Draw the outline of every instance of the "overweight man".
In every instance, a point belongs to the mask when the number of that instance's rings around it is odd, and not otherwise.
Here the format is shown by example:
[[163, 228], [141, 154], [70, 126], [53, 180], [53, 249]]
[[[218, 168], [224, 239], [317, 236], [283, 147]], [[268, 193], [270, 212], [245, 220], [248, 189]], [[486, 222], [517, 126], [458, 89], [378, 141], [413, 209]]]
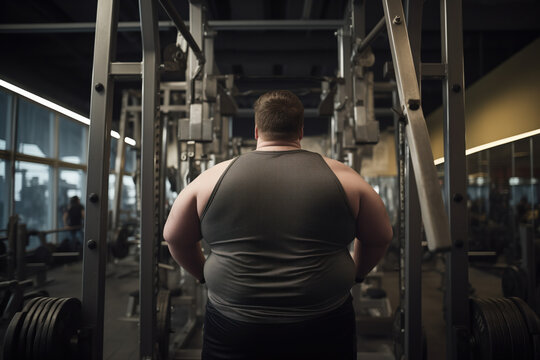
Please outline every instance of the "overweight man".
[[[164, 236], [173, 257], [180, 265], [208, 288], [208, 299], [204, 323], [202, 359], [356, 359], [356, 342], [355, 319], [350, 290], [355, 283], [362, 280], [384, 255], [392, 237], [392, 229], [383, 203], [378, 195], [357, 172], [340, 162], [302, 149], [300, 142], [303, 136], [303, 104], [291, 91], [279, 90], [265, 93], [254, 103], [256, 150], [216, 165], [203, 173], [181, 191], [173, 206], [164, 228]], [[205, 259], [200, 246], [203, 237], [211, 249], [211, 254]], [[353, 240], [355, 245], [352, 256], [347, 248]]]

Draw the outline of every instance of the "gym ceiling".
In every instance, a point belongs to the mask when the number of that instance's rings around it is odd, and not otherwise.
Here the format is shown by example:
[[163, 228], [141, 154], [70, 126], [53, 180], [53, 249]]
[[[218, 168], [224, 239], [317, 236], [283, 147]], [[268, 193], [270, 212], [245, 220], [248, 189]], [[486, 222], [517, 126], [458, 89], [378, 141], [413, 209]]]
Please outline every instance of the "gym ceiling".
[[[72, 23], [95, 22], [97, 0], [74, 1], [70, 0], [1, 0], [0, 8], [0, 77], [87, 116], [89, 112], [94, 32], [47, 32], [28, 26], [22, 33], [9, 30], [9, 24]], [[316, 108], [319, 101], [320, 78], [335, 76], [337, 65], [337, 41], [333, 30], [228, 30], [218, 32], [215, 41], [215, 60], [222, 74], [235, 74], [239, 94], [236, 98], [239, 108], [249, 108], [258, 95], [249, 91], [276, 88], [288, 88], [300, 94], [306, 108]], [[540, 35], [540, 0], [463, 0], [465, 81], [468, 86], [473, 83]], [[348, 0], [207, 0], [207, 19], [224, 21], [247, 20], [342, 20]], [[427, 0], [424, 6], [422, 44], [422, 62], [440, 62], [439, 0]], [[141, 61], [140, 33], [132, 31], [122, 31], [118, 33], [117, 61]], [[442, 103], [440, 81], [423, 81], [423, 109], [427, 115]], [[383, 81], [383, 64], [391, 59], [385, 33], [371, 45], [377, 61], [374, 70], [376, 81]], [[120, 0], [119, 21], [139, 21], [136, 0]], [[368, 32], [383, 16], [380, 1], [366, 0], [367, 7], [366, 18]], [[160, 31], [161, 48], [176, 41], [176, 29]], [[189, 19], [189, 0], [172, 0], [185, 21]], [[240, 131], [240, 135], [249, 137], [252, 120], [237, 118], [238, 123], [245, 124], [247, 131]], [[390, 99], [376, 99], [376, 107], [390, 107]], [[162, 80], [181, 80], [183, 75], [169, 73]], [[120, 87], [139, 87], [138, 83], [125, 83]], [[383, 127], [392, 123], [390, 119], [380, 119]], [[161, 10], [160, 20], [169, 20]]]

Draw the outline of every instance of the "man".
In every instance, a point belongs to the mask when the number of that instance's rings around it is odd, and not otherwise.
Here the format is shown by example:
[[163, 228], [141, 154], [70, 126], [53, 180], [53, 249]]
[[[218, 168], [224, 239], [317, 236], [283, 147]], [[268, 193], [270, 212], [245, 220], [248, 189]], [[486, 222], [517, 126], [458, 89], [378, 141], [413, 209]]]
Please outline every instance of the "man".
[[64, 211], [63, 218], [64, 226], [74, 228], [70, 230], [71, 237], [69, 246], [71, 251], [80, 251], [83, 237], [82, 234], [82, 228], [84, 217], [84, 206], [80, 202], [79, 196], [74, 196], [70, 198], [69, 207]]
[[[255, 128], [257, 150], [216, 165], [203, 173], [181, 192], [174, 204], [164, 228], [164, 237], [175, 260], [196, 278], [207, 284], [208, 292], [202, 359], [356, 359], [355, 317], [350, 294], [351, 285], [364, 278], [383, 256], [392, 238], [392, 231], [386, 211], [380, 197], [354, 170], [339, 162], [301, 149], [300, 142], [303, 136], [303, 105], [295, 95], [288, 91], [272, 91], [261, 96], [255, 104]], [[211, 254], [205, 261], [200, 244], [202, 237], [210, 245]], [[354, 250], [352, 259], [347, 247], [354, 238]]]

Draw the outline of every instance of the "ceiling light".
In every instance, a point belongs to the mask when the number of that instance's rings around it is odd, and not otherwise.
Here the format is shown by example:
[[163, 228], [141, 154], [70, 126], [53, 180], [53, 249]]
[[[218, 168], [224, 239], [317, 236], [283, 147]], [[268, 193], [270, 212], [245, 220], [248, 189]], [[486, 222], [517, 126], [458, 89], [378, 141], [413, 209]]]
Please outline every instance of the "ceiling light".
[[35, 102], [44, 106], [50, 109], [87, 125], [90, 125], [90, 120], [87, 118], [53, 102], [32, 93], [10, 83], [0, 79], [0, 86], [1, 86], [17, 94]]

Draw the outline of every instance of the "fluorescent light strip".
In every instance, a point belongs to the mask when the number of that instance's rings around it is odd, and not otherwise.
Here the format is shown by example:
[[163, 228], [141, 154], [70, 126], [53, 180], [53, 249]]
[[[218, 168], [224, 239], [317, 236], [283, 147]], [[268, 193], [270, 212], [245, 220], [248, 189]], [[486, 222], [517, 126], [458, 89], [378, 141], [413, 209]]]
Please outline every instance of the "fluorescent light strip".
[[[491, 148], [512, 142], [526, 138], [531, 137], [535, 135], [540, 134], [540, 129], [536, 129], [531, 131], [520, 134], [502, 139], [488, 143], [475, 147], [466, 150], [466, 155], [468, 155], [482, 151]], [[444, 162], [444, 157], [434, 160], [434, 165], [438, 165]]]
[[17, 94], [29, 99], [46, 107], [87, 125], [91, 124], [89, 119], [66, 108], [32, 93], [14, 85], [1, 79], [0, 80], [0, 86], [1, 86]]
[[133, 139], [129, 137], [125, 137], [124, 140], [125, 143], [129, 145], [134, 146], [136, 145], [136, 141]]
[[120, 139], [120, 134], [117, 132], [113, 130], [111, 130], [110, 133], [111, 136], [117, 139]]

